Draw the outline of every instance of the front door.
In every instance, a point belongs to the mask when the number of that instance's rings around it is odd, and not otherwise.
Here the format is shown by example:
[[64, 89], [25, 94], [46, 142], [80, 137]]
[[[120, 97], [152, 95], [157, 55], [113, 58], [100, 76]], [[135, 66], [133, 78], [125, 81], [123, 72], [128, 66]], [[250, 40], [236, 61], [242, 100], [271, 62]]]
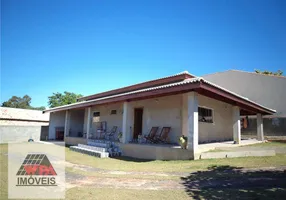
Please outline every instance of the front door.
[[143, 113], [143, 108], [135, 108], [134, 111], [134, 128], [133, 139], [138, 139], [138, 135], [142, 134], [142, 129]]

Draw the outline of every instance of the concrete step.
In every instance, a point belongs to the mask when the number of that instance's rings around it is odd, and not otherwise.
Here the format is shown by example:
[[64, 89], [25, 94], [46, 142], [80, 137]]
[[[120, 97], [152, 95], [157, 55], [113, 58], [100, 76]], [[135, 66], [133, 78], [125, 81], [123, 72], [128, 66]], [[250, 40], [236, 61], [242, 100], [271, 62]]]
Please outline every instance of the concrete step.
[[72, 146], [71, 145], [70, 150], [85, 154], [101, 158], [105, 158], [109, 157], [109, 153], [107, 152], [103, 152], [90, 149], [84, 148], [77, 146]]
[[97, 147], [108, 148], [111, 146], [111, 143], [107, 143], [95, 141], [88, 141], [87, 143], [88, 145]]
[[78, 144], [78, 147], [85, 148], [85, 149], [89, 149], [102, 152], [107, 152], [107, 148], [105, 147], [100, 147], [88, 145], [80, 144]]
[[118, 157], [122, 155], [121, 151], [117, 151], [119, 152], [113, 152], [109, 153], [109, 156], [112, 157]]
[[108, 152], [110, 157], [115, 157], [123, 155], [119, 147], [116, 143], [112, 141], [96, 140], [88, 140], [87, 145], [84, 145], [80, 144], [77, 146], [89, 149], [92, 149], [96, 151], [107, 152]]

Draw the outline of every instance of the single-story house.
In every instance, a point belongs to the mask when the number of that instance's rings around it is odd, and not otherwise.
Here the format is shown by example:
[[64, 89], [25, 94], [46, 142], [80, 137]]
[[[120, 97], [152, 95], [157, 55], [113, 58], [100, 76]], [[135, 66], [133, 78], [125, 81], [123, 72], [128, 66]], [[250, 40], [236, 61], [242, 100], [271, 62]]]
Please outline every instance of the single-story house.
[[[277, 111], [272, 115], [264, 115], [263, 120], [264, 132], [265, 136], [286, 136], [286, 80], [286, 76], [279, 76], [259, 74], [254, 72], [250, 72], [235, 70], [229, 70], [227, 71], [219, 72], [203, 76], [203, 78], [222, 87], [232, 91], [240, 95], [248, 98], [258, 103], [274, 109]], [[243, 127], [242, 132], [243, 136], [252, 136], [256, 134], [256, 116], [247, 116], [248, 120], [247, 126]]]
[[[200, 77], [197, 77], [187, 72], [183, 72], [178, 74], [149, 81], [113, 90], [87, 96], [80, 98], [79, 102], [68, 105], [56, 107], [43, 111], [45, 113], [50, 113], [49, 139], [58, 139], [60, 134], [64, 134], [64, 141], [68, 144], [85, 144], [91, 139], [98, 138], [101, 131], [111, 130], [114, 126], [118, 127], [117, 133], [122, 132], [122, 140], [119, 144], [125, 156], [154, 159], [193, 159], [197, 153], [199, 144], [220, 141], [227, 141], [232, 140], [239, 144], [241, 139], [240, 115], [257, 115], [257, 134], [259, 140], [263, 140], [263, 132], [262, 115], [272, 115], [275, 111], [210, 82]], [[162, 144], [158, 145], [140, 144], [135, 142], [143, 135], [147, 135], [152, 127], [171, 127], [168, 137], [168, 144], [177, 144], [181, 135], [188, 136], [187, 145], [187, 149], [177, 149], [170, 146]]]
[[0, 143], [21, 142], [27, 141], [31, 139], [35, 140], [33, 141], [46, 140], [48, 137], [49, 114], [43, 114], [42, 111], [25, 109], [14, 108], [4, 107], [0, 107]]

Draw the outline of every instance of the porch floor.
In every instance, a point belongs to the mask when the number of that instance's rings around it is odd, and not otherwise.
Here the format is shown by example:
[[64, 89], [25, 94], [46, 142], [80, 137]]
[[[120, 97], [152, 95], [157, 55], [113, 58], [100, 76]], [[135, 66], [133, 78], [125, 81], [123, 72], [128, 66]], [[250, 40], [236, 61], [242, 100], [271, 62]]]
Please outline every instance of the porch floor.
[[[206, 152], [211, 150], [223, 148], [229, 148], [242, 146], [256, 144], [261, 143], [264, 141], [259, 141], [255, 139], [242, 139], [240, 143], [241, 144], [233, 144], [233, 141], [227, 141], [211, 143], [199, 144], [198, 147], [198, 153]], [[127, 144], [129, 144], [140, 145], [156, 147], [161, 147], [170, 148], [181, 149], [181, 146], [177, 144], [163, 144], [145, 143], [135, 143], [131, 142]], [[107, 140], [102, 139], [98, 139], [98, 141], [106, 142]], [[117, 141], [109, 141], [111, 142], [120, 143]]]

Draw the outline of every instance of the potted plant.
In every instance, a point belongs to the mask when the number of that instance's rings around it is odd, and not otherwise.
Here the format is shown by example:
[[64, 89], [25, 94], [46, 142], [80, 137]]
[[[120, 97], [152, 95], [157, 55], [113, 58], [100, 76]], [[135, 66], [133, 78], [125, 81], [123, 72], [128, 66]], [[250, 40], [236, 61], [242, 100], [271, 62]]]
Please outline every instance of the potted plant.
[[187, 149], [187, 142], [188, 138], [186, 136], [182, 135], [179, 139], [179, 143], [180, 143], [182, 149]]
[[122, 142], [122, 132], [119, 132], [118, 134], [118, 138], [119, 142], [123, 143]]

